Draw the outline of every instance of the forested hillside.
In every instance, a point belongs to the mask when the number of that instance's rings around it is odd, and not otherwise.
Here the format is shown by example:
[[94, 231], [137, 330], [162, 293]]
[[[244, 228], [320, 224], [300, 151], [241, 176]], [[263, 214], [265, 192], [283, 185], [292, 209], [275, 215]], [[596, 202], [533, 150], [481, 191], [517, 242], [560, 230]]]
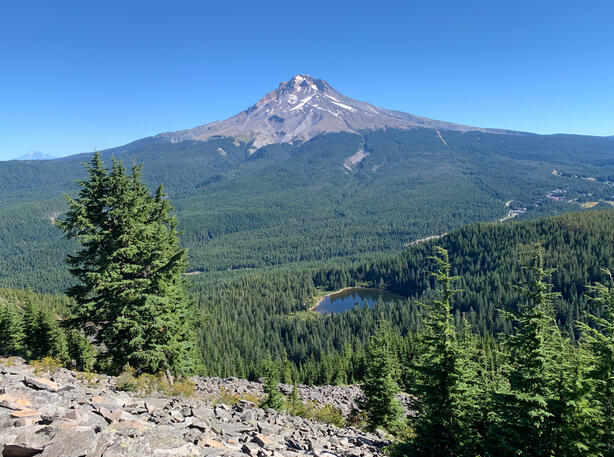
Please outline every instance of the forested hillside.
[[[614, 199], [612, 186], [614, 139], [564, 135], [545, 136], [528, 134], [505, 135], [480, 132], [458, 132], [427, 129], [398, 130], [389, 129], [355, 135], [347, 133], [320, 135], [303, 144], [270, 145], [253, 152], [249, 145], [229, 138], [214, 138], [206, 142], [163, 143], [151, 137], [103, 153], [103, 157], [116, 156], [145, 163], [144, 178], [149, 185], [163, 183], [175, 207], [182, 231], [182, 241], [189, 250], [191, 270], [208, 272], [333, 262], [338, 263], [365, 261], [383, 253], [401, 252], [412, 241], [431, 235], [437, 235], [475, 221], [494, 221], [514, 214], [517, 218], [532, 218], [596, 206], [608, 208]], [[52, 161], [0, 162], [0, 285], [51, 292], [64, 291], [70, 282], [69, 275], [61, 259], [73, 248], [51, 223], [67, 210], [61, 193], [75, 194], [76, 180], [84, 178], [81, 163], [90, 159], [86, 154]], [[361, 149], [365, 154], [358, 162], [354, 155]], [[196, 283], [207, 281], [202, 275], [193, 277]]]
[[[561, 298], [555, 301], [556, 315], [567, 335], [574, 340], [577, 333], [575, 324], [587, 309], [587, 285], [605, 279], [601, 268], [614, 268], [614, 210], [570, 214], [533, 221], [483, 224], [474, 224], [452, 232], [440, 239], [415, 245], [401, 254], [377, 261], [349, 267], [324, 268], [308, 271], [288, 270], [281, 272], [247, 274], [224, 285], [196, 290], [201, 309], [211, 318], [201, 336], [207, 359], [205, 363], [209, 373], [217, 375], [256, 376], [259, 371], [258, 362], [284, 354], [302, 370], [302, 381], [326, 384], [360, 378], [362, 345], [374, 331], [379, 318], [387, 319], [402, 336], [410, 335], [421, 327], [421, 311], [415, 301], [431, 299], [435, 282], [429, 275], [434, 245], [448, 249], [454, 273], [460, 277], [457, 287], [463, 290], [454, 297], [452, 304], [457, 324], [465, 317], [474, 330], [483, 334], [511, 333], [512, 325], [497, 310], [515, 310], [522, 299], [513, 285], [521, 282], [520, 255], [528, 244], [539, 242], [544, 246], [546, 265], [555, 269], [552, 279], [555, 291], [561, 292]], [[306, 311], [320, 289], [334, 290], [353, 285], [383, 287], [407, 296], [405, 302], [377, 305], [373, 308], [356, 308], [341, 314], [325, 316]], [[591, 312], [599, 316], [601, 309], [591, 308]]]
[[[404, 338], [421, 328], [422, 312], [415, 302], [433, 297], [434, 281], [429, 275], [433, 246], [438, 245], [448, 250], [454, 274], [461, 276], [457, 285], [461, 290], [452, 301], [456, 324], [464, 317], [476, 332], [486, 335], [511, 332], [512, 326], [498, 310], [516, 310], [521, 298], [513, 285], [521, 282], [520, 254], [528, 243], [540, 242], [544, 248], [546, 265], [555, 269], [552, 278], [554, 289], [562, 294], [555, 302], [556, 316], [566, 334], [573, 340], [577, 337], [576, 321], [584, 319], [583, 313], [587, 310], [587, 285], [604, 279], [602, 268], [614, 268], [614, 210], [574, 213], [532, 221], [514, 221], [503, 223], [473, 224], [454, 231], [439, 239], [418, 244], [397, 255], [351, 266], [308, 268], [291, 267], [260, 272], [247, 270], [230, 273], [205, 275], [209, 280], [194, 284], [191, 291], [207, 320], [199, 334], [206, 372], [211, 375], [248, 377], [253, 378], [262, 375], [262, 363], [269, 359], [286, 360], [288, 371], [300, 370], [301, 381], [312, 383], [345, 382], [360, 379], [363, 344], [373, 332], [379, 319], [384, 318]], [[342, 314], [322, 315], [306, 310], [324, 293], [355, 285], [384, 288], [407, 297], [403, 302], [376, 305], [372, 308], [355, 308]], [[0, 293], [0, 304], [14, 303], [19, 308], [28, 299], [60, 315], [66, 313], [69, 299], [62, 295], [40, 295], [4, 288]], [[599, 316], [603, 310], [593, 307], [590, 312]]]
[[[536, 455], [547, 455], [556, 448], [555, 456], [610, 455], [612, 448], [612, 312], [614, 288], [610, 271], [614, 262], [614, 210], [572, 213], [538, 220], [472, 224], [429, 241], [415, 244], [405, 252], [366, 263], [313, 268], [294, 266], [263, 271], [243, 271], [208, 277], [191, 291], [203, 318], [199, 318], [192, 301], [185, 293], [185, 250], [180, 247], [169, 205], [160, 188], [152, 197], [139, 180], [140, 168], [135, 166], [129, 176], [118, 161], [108, 176], [96, 155], [89, 170], [90, 180], [60, 227], [79, 238], [84, 249], [69, 258], [82, 283], [69, 291], [76, 303], [60, 296], [0, 289], [0, 354], [20, 356], [46, 367], [71, 366], [80, 370], [120, 373], [130, 390], [165, 373], [169, 388], [190, 373], [251, 378], [266, 377], [262, 407], [306, 414], [297, 400], [296, 383], [317, 384], [361, 383], [360, 410], [347, 418], [371, 430], [382, 427], [396, 436], [395, 454], [422, 456], [519, 455], [538, 448]], [[377, 287], [405, 295], [405, 299], [349, 310], [341, 314], [321, 315], [309, 308], [322, 293], [350, 285]], [[412, 413], [405, 417], [395, 395], [400, 390], [410, 394]], [[293, 394], [284, 400], [277, 382], [294, 383]], [[154, 267], [143, 259], [164, 255]]]

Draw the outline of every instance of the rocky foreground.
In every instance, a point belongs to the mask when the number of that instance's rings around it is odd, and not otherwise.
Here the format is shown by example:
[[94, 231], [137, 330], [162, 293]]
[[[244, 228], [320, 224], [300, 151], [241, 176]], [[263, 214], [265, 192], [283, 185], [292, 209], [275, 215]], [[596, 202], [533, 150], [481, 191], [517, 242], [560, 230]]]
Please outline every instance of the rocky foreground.
[[[55, 370], [51, 373], [37, 373], [20, 359], [0, 359], [0, 448], [4, 457], [25, 457], [37, 455], [44, 457], [125, 457], [242, 456], [299, 456], [306, 455], [322, 457], [344, 456], [367, 457], [381, 455], [383, 447], [390, 443], [381, 436], [367, 433], [351, 428], [340, 428], [271, 410], [263, 410], [252, 402], [240, 399], [233, 407], [220, 402], [224, 394], [239, 395], [243, 394], [262, 395], [262, 384], [235, 379], [195, 378], [196, 394], [188, 398], [157, 395], [142, 397], [120, 391], [115, 387], [116, 379], [109, 377], [89, 377], [64, 369]], [[359, 388], [327, 387], [314, 388], [300, 387], [299, 394], [302, 399], [328, 403], [346, 413], [352, 408]]]

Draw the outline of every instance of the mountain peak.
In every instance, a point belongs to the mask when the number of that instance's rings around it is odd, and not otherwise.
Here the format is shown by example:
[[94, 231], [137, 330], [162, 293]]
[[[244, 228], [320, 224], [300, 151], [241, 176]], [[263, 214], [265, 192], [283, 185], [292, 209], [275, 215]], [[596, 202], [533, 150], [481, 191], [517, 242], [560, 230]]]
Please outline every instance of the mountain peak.
[[27, 161], [28, 160], [51, 160], [57, 158], [39, 151], [31, 151], [21, 156], [16, 158], [15, 160]]
[[307, 74], [298, 74], [289, 80], [290, 81], [280, 83], [280, 86], [284, 85], [292, 85], [296, 87], [300, 87], [300, 85], [304, 83], [304, 85], [311, 84], [315, 81], [314, 78]]
[[285, 88], [299, 92], [304, 89], [322, 90], [333, 89], [323, 80], [314, 78], [307, 74], [298, 74], [286, 82], [281, 82], [279, 85], [279, 89]]
[[215, 122], [188, 130], [157, 135], [158, 139], [175, 143], [189, 140], [204, 141], [214, 136], [231, 137], [250, 143], [253, 151], [268, 144], [306, 141], [321, 133], [346, 132], [359, 133], [366, 130], [374, 130], [392, 128], [409, 129], [418, 127], [445, 130], [468, 131], [473, 130], [484, 131], [484, 129], [466, 126], [420, 117], [401, 112], [383, 109], [368, 103], [352, 99], [336, 91], [324, 80], [315, 78], [307, 74], [296, 74], [244, 111], [226, 120]]

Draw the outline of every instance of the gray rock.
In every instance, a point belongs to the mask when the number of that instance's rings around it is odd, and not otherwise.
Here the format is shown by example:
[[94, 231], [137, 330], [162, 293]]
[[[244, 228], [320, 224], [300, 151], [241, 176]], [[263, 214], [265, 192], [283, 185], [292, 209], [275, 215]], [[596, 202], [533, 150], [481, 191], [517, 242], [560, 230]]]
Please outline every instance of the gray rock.
[[151, 456], [151, 449], [141, 442], [136, 440], [128, 440], [126, 441], [121, 441], [113, 443], [105, 449], [103, 456], [106, 457], [136, 457]]
[[2, 455], [4, 457], [30, 457], [39, 454], [43, 449], [29, 445], [21, 444], [11, 444], [9, 443], [4, 445]]
[[230, 420], [232, 416], [229, 410], [228, 410], [224, 408], [220, 408], [220, 406], [216, 406], [215, 411], [215, 416], [216, 418], [221, 420], [226, 421]]
[[244, 443], [241, 449], [241, 451], [245, 454], [252, 456], [257, 456], [259, 451], [261, 450], [260, 446], [254, 443], [248, 442], [250, 443]]
[[170, 413], [171, 420], [176, 423], [183, 422], [185, 419], [183, 415], [183, 414], [176, 410], [171, 410]]
[[219, 435], [231, 435], [238, 436], [246, 432], [250, 432], [254, 431], [254, 427], [247, 425], [240, 424], [218, 423], [211, 423], [211, 430]]
[[[297, 457], [301, 456], [330, 457], [354, 455], [364, 457], [382, 456], [379, 448], [387, 442], [383, 433], [369, 434], [350, 428], [344, 430], [272, 410], [265, 411], [252, 402], [242, 401], [232, 408], [219, 404], [213, 407], [208, 402], [215, 401], [222, 390], [234, 395], [249, 393], [262, 397], [262, 384], [238, 379], [194, 378], [197, 392], [191, 399], [159, 397], [139, 398], [124, 392], [114, 392], [114, 378], [100, 376], [100, 382], [93, 388], [77, 378], [74, 372], [63, 369], [48, 375], [49, 379], [35, 377], [27, 365], [14, 365], [8, 370], [0, 358], [0, 406], [0, 444], [5, 455], [81, 456], [87, 453], [89, 457], [180, 457], [187, 456], [236, 457], [248, 455], [259, 457]], [[323, 403], [348, 409], [360, 393], [358, 386], [330, 386], [312, 387], [298, 386], [299, 396], [305, 400], [322, 399]]]
[[192, 407], [192, 416], [202, 420], [206, 420], [215, 417], [215, 414], [213, 409], [205, 406], [199, 405], [200, 406]]
[[279, 432], [279, 427], [275, 426], [274, 425], [259, 421], [257, 424], [258, 431], [262, 434], [267, 435], [274, 435]]
[[25, 376], [24, 380], [24, 384], [30, 387], [40, 390], [45, 390], [51, 392], [56, 392], [60, 390], [60, 386], [54, 382], [47, 379], [38, 377], [30, 376]]
[[23, 448], [39, 449], [41, 450], [50, 442], [53, 437], [53, 434], [50, 435], [43, 425], [31, 425], [31, 426], [17, 427], [11, 427], [0, 432], [0, 443], [13, 449], [11, 452], [17, 452], [18, 449]]
[[277, 440], [272, 437], [266, 436], [261, 434], [255, 433], [252, 438], [251, 441], [261, 447], [269, 450], [273, 450], [278, 449], [283, 447]]
[[155, 411], [158, 410], [162, 410], [168, 405], [168, 401], [164, 399], [153, 398], [149, 398], [144, 401], [144, 405], [148, 413], [151, 414]]
[[92, 427], [80, 426], [71, 429], [58, 432], [53, 439], [44, 449], [40, 456], [43, 457], [79, 457], [93, 453], [97, 446], [98, 437]]
[[188, 431], [183, 434], [184, 439], [189, 442], [191, 443], [195, 443], [202, 434], [202, 431], [198, 429], [194, 428], [189, 428]]
[[257, 413], [252, 410], [247, 410], [249, 411], [245, 411], [241, 416], [240, 414], [240, 419], [244, 422], [255, 422], [258, 417]]
[[202, 432], [204, 432], [208, 430], [210, 430], [210, 428], [209, 424], [197, 418], [192, 418], [191, 423], [190, 421], [189, 427], [192, 428], [199, 430]]

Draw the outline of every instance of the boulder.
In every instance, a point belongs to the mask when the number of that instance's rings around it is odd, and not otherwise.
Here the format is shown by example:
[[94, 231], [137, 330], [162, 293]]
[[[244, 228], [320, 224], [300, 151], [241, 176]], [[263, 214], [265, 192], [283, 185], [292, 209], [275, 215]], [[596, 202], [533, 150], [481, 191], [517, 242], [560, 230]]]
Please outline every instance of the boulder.
[[41, 453], [43, 449], [41, 448], [34, 447], [30, 445], [20, 444], [12, 444], [8, 443], [3, 446], [2, 457], [29, 457], [34, 456]]
[[43, 390], [51, 392], [57, 392], [60, 390], [60, 386], [54, 382], [48, 379], [39, 377], [30, 376], [26, 376], [24, 380], [24, 384], [25, 384], [29, 387], [39, 390]]
[[207, 436], [203, 436], [197, 440], [197, 446], [204, 447], [210, 447], [220, 449], [226, 449], [226, 447], [222, 442], [214, 440], [211, 438]]
[[69, 430], [65, 430], [58, 432], [50, 443], [46, 445], [39, 457], [80, 457], [93, 453], [97, 446], [98, 437], [92, 427], [80, 426]]
[[32, 405], [29, 399], [25, 397], [16, 396], [7, 394], [2, 394], [0, 397], [0, 407], [2, 407], [13, 410], [19, 410], [26, 409]]
[[[212, 405], [223, 391], [236, 395], [263, 395], [262, 384], [234, 378], [194, 378], [197, 393], [188, 399], [152, 395], [146, 398], [115, 390], [113, 378], [99, 377], [100, 382], [93, 386], [68, 370], [61, 369], [48, 378], [35, 376], [26, 364], [17, 365], [8, 370], [0, 361], [0, 454], [18, 456], [41, 455], [47, 456], [128, 457], [146, 456], [161, 457], [205, 456], [218, 457], [301, 457], [305, 456], [324, 457], [350, 456], [361, 457], [382, 457], [381, 449], [387, 442], [384, 433], [370, 434], [349, 428], [345, 430], [273, 410], [263, 410], [250, 401], [242, 400], [232, 408], [223, 404]], [[348, 409], [360, 393], [358, 386], [332, 386], [312, 387], [298, 386], [299, 396], [304, 400], [321, 399], [322, 403]]]
[[256, 457], [261, 449], [258, 445], [254, 443], [248, 442], [249, 443], [244, 443], [242, 447], [241, 446], [241, 451], [245, 454]]
[[18, 427], [5, 430], [0, 433], [0, 442], [3, 446], [3, 456], [35, 455], [40, 453], [53, 437], [47, 433], [43, 426], [39, 425], [29, 425], [31, 426]]

